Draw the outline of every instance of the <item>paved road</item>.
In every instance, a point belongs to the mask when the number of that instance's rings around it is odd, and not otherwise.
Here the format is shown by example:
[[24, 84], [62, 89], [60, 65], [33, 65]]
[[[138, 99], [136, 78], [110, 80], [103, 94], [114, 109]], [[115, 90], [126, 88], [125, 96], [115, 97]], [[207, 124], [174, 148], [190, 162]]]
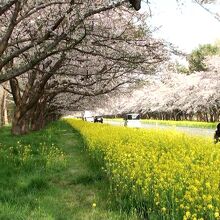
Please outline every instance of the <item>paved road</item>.
[[[208, 137], [213, 138], [214, 133], [214, 129], [201, 128], [197, 128], [178, 126], [173, 126], [154, 124], [150, 124], [142, 123], [142, 128], [151, 128], [166, 129], [170, 129], [187, 133], [191, 135], [195, 135], [204, 136]], [[107, 121], [104, 123], [107, 123], [118, 126], [123, 126], [124, 124], [123, 122], [113, 121]]]

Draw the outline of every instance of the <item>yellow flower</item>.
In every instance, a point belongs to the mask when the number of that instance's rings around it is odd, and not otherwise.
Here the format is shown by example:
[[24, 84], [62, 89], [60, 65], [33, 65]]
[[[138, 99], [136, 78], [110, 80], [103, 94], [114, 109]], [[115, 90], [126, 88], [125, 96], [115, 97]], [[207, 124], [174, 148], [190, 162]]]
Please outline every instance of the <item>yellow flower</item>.
[[185, 214], [185, 215], [188, 219], [191, 215], [191, 214], [188, 210]]
[[164, 206], [161, 210], [162, 212], [166, 212], [166, 208]]
[[208, 182], [205, 184], [208, 189], [212, 188], [211, 187], [210, 182]]
[[[220, 168], [219, 158], [211, 155], [219, 155], [219, 148], [213, 148], [213, 142], [206, 140], [204, 149], [204, 140], [199, 138], [195, 139], [175, 132], [150, 130], [136, 130], [128, 129], [106, 125], [89, 124], [85, 122], [78, 120], [69, 119], [70, 124], [79, 130], [85, 139], [87, 144], [88, 151], [95, 159], [103, 158], [102, 166], [111, 183], [113, 183], [113, 189], [118, 197], [129, 194], [131, 198], [135, 198], [137, 203], [142, 201], [142, 198], [154, 198], [154, 202], [160, 210], [161, 215], [165, 215], [168, 211], [165, 206], [167, 197], [172, 190], [172, 200], [175, 204], [176, 210], [170, 210], [176, 214], [180, 211], [184, 213], [184, 220], [195, 220], [204, 215], [204, 212], [210, 212], [214, 218], [220, 220], [220, 210], [215, 208], [220, 206], [220, 199], [218, 196], [218, 178], [216, 173]], [[27, 150], [24, 155], [24, 159], [32, 153]], [[199, 163], [192, 162], [198, 157]], [[94, 202], [91, 207], [97, 207]], [[46, 155], [46, 146], [44, 152]], [[187, 165], [192, 164], [192, 166]]]
[[183, 209], [184, 209], [184, 204], [180, 204], [180, 208]]
[[215, 218], [218, 218], [220, 215], [218, 214], [220, 213], [216, 211], [214, 214]]
[[209, 209], [213, 209], [213, 206], [210, 204], [208, 204], [207, 207]]

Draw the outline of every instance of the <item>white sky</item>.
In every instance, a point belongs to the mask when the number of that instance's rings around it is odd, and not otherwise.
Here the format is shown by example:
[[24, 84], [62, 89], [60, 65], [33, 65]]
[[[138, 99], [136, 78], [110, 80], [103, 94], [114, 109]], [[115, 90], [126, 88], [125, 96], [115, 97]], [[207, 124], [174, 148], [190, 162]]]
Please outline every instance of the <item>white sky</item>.
[[[151, 25], [154, 26], [161, 27], [157, 32], [156, 30], [155, 36], [162, 38], [172, 43], [178, 47], [185, 52], [190, 52], [194, 49], [200, 44], [210, 43], [214, 43], [218, 39], [220, 39], [220, 22], [216, 20], [213, 16], [191, 0], [185, 0], [183, 5], [180, 7], [176, 0], [151, 0], [150, 5], [152, 16], [149, 20]], [[220, 3], [216, 4], [210, 5], [207, 6], [214, 12], [218, 12], [220, 15]], [[142, 10], [148, 10], [145, 4], [143, 4]]]

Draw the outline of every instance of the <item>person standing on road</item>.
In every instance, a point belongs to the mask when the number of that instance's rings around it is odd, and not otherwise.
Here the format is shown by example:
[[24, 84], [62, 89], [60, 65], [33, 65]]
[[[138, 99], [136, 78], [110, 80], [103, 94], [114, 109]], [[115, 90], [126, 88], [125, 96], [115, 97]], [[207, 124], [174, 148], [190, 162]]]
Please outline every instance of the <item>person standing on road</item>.
[[220, 123], [218, 123], [217, 128], [216, 132], [215, 130], [214, 138], [214, 142], [215, 144], [219, 142], [220, 140]]

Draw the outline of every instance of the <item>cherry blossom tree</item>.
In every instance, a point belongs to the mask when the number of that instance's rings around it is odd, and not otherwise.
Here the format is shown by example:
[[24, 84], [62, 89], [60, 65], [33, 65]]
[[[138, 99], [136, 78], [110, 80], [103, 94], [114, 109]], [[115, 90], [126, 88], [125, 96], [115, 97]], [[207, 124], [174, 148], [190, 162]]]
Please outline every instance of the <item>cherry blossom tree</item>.
[[[67, 93], [72, 94], [74, 101], [77, 96], [84, 97], [95, 96], [113, 91], [124, 84], [133, 83], [141, 79], [142, 75], [153, 71], [159, 63], [166, 59], [165, 51], [163, 43], [153, 39], [144, 21], [143, 16], [132, 11], [117, 9], [121, 2], [109, 6], [108, 1], [101, 1], [102, 4], [95, 5], [93, 2], [88, 1], [87, 7], [83, 4], [76, 4], [74, 9], [70, 3], [63, 2], [47, 6], [53, 9], [53, 14], [46, 6], [40, 14], [36, 14], [28, 25], [30, 27], [22, 27], [26, 38], [16, 43], [15, 50], [19, 53], [18, 57], [13, 58], [9, 63], [2, 68], [2, 75], [9, 76], [8, 73], [16, 71], [19, 77], [9, 77], [10, 81], [11, 91], [16, 105], [12, 128], [13, 134], [22, 134], [26, 133], [30, 130], [36, 130], [44, 126], [48, 114], [54, 107], [53, 103], [59, 101], [62, 103], [61, 93]], [[50, 24], [54, 25], [57, 20], [57, 15], [58, 11], [61, 15], [58, 26], [54, 29]], [[4, 54], [9, 56], [13, 56], [14, 50], [5, 49]], [[35, 40], [44, 38], [46, 33], [48, 38], [38, 44]], [[28, 67], [22, 74], [18, 73], [20, 69]], [[29, 48], [20, 54], [22, 48], [28, 48]], [[38, 19], [43, 22], [43, 26], [41, 27]], [[46, 29], [50, 27], [50, 33]], [[68, 13], [74, 17], [70, 18]], [[15, 37], [14, 41], [20, 37]], [[17, 31], [20, 31], [16, 29], [13, 34]], [[30, 47], [33, 42], [34, 46]]]
[[[4, 1], [0, 4], [0, 71], [0, 83], [21, 75], [34, 67], [47, 58], [73, 47], [83, 40], [85, 35], [84, 31], [85, 27], [85, 21], [94, 15], [106, 11], [131, 3], [133, 7], [137, 10], [140, 8], [140, 0], [121, 1], [101, 0], [97, 1], [85, 0], [84, 1], [78, 0], [61, 0], [57, 1], [41, 0], [36, 1], [28, 0], [10, 0]], [[2, 72], [3, 67], [7, 71]]]
[[219, 91], [220, 85], [220, 75], [219, 71], [220, 63], [220, 56], [211, 56], [206, 58], [206, 63], [207, 71], [203, 72], [198, 72], [188, 75], [171, 72], [162, 72], [150, 77], [147, 85], [138, 90], [134, 91], [127, 96], [123, 94], [123, 97], [116, 97], [112, 100], [110, 99], [108, 108], [104, 110], [106, 112], [110, 111], [112, 114], [116, 114], [112, 109], [116, 104], [117, 106], [113, 109], [117, 110], [117, 114], [120, 114], [132, 112], [137, 112], [141, 113], [143, 117], [161, 119], [184, 120], [214, 121], [220, 121], [220, 95]]

